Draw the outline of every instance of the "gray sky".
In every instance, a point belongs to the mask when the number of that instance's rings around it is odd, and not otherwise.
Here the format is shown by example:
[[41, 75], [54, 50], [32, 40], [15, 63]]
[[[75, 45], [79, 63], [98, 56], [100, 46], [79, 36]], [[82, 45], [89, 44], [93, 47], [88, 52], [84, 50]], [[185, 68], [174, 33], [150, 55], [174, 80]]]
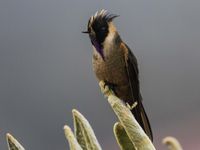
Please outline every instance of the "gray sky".
[[101, 93], [92, 70], [91, 57], [92, 59], [92, 51], [90, 42], [88, 37], [82, 34], [81, 31], [86, 29], [87, 22], [90, 16], [98, 10], [103, 8], [121, 16], [114, 21], [122, 38], [131, 48], [138, 59], [140, 72], [141, 88], [145, 107], [151, 122], [154, 134], [154, 140], [157, 148], [164, 148], [161, 144], [161, 140], [164, 136], [171, 135], [177, 137], [183, 145], [185, 149], [197, 149], [199, 146], [200, 132], [199, 128], [200, 124], [200, 100], [200, 58], [200, 21], [199, 17], [200, 11], [200, 1], [190, 0], [170, 0], [166, 1], [148, 0], [123, 1], [117, 0], [112, 2], [105, 1], [83, 0], [66, 1], [68, 0], [0, 0], [0, 101], [0, 149], [6, 149], [5, 133], [10, 132], [22, 143], [26, 149], [33, 150], [39, 150], [46, 149], [50, 150], [61, 149], [69, 149], [62, 130], [64, 124], [68, 124], [72, 127], [71, 109], [76, 108], [85, 115], [93, 127], [100, 143], [104, 149], [119, 149], [115, 141], [112, 131], [112, 126], [117, 119]]

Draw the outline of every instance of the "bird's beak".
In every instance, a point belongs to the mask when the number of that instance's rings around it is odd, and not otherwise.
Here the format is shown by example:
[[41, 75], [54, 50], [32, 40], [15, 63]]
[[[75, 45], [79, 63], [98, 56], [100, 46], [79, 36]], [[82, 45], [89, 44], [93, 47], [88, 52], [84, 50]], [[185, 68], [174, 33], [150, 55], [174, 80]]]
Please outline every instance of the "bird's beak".
[[82, 31], [82, 33], [89, 34], [91, 32], [87, 31]]

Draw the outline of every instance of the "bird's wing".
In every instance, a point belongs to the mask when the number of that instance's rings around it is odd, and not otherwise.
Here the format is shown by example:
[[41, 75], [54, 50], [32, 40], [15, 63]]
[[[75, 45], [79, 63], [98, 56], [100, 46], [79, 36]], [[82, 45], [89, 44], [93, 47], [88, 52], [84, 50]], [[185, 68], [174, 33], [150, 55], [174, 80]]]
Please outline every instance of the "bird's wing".
[[125, 68], [126, 68], [128, 80], [129, 80], [129, 84], [132, 96], [132, 99], [128, 100], [128, 102], [131, 106], [135, 102], [137, 102], [137, 106], [130, 111], [134, 114], [134, 115], [136, 119], [151, 140], [153, 140], [153, 137], [149, 121], [143, 106], [142, 102], [142, 98], [140, 93], [139, 80], [139, 74], [137, 60], [129, 48], [125, 43], [121, 43], [121, 47], [124, 51]]
[[129, 85], [131, 89], [132, 97], [132, 101], [130, 101], [130, 104], [136, 102], [140, 102], [142, 99], [140, 92], [139, 78], [138, 73], [139, 75], [137, 60], [135, 56], [133, 54], [129, 48], [125, 43], [121, 43], [121, 47], [124, 51], [125, 69], [126, 67], [127, 76], [129, 80]]

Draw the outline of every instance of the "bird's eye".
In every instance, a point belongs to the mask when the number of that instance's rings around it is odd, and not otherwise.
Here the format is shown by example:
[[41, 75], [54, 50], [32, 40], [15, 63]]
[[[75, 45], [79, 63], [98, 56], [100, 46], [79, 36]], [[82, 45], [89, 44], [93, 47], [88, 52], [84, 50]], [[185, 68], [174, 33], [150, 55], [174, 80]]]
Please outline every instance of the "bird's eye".
[[100, 30], [102, 31], [106, 31], [106, 27], [101, 27]]

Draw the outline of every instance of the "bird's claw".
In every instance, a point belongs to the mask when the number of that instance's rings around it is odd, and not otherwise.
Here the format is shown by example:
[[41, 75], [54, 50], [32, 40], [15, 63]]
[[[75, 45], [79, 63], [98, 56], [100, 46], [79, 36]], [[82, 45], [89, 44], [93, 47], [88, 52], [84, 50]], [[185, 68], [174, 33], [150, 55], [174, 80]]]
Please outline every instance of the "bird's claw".
[[137, 101], [135, 102], [131, 105], [130, 106], [127, 102], [126, 105], [129, 109], [130, 110], [134, 109], [137, 105], [138, 104]]
[[104, 82], [103, 80], [99, 82], [99, 84], [101, 91], [104, 95], [106, 97], [107, 97], [112, 94], [113, 94], [115, 93], [111, 90], [113, 89], [110, 89], [108, 85], [107, 86], [106, 82]]

